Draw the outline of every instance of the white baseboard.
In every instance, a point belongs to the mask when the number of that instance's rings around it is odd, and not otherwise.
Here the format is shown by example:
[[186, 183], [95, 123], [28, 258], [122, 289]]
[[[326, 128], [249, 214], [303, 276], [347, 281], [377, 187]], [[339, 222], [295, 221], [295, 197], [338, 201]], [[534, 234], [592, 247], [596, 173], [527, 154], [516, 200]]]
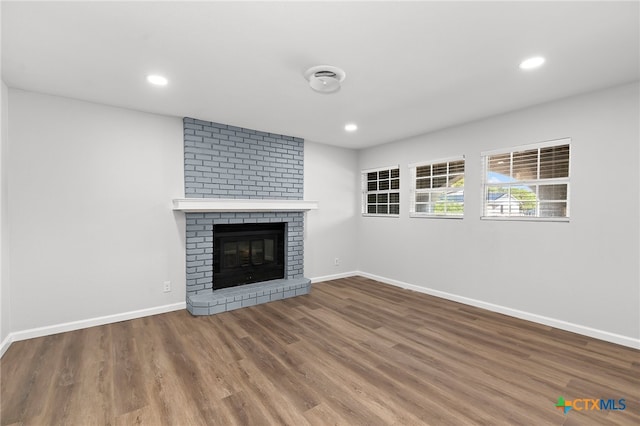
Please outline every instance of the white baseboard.
[[4, 340], [0, 348], [0, 358], [13, 342], [23, 340], [39, 337], [96, 326], [134, 319], [164, 313], [184, 309], [186, 309], [186, 301], [177, 303], [150, 308], [99, 317], [36, 328], [20, 331], [10, 333]]
[[[343, 273], [311, 278], [312, 283], [317, 283], [325, 281], [356, 276], [361, 276], [392, 285], [476, 307], [545, 325], [633, 348], [640, 349], [640, 339], [625, 336], [564, 321], [506, 307], [441, 291], [423, 287], [388, 278], [360, 271], [353, 271]], [[178, 303], [83, 320], [9, 333], [0, 345], [0, 356], [1, 358], [13, 342], [96, 326], [159, 314], [178, 310], [186, 309], [186, 302]]]
[[13, 341], [12, 335], [10, 332], [5, 338], [0, 345], [0, 358], [2, 357]]
[[636, 349], [640, 349], [640, 339], [613, 333], [556, 319], [502, 306], [441, 291], [423, 287], [388, 278], [375, 275], [360, 271], [354, 274], [399, 287], [403, 288], [476, 307], [541, 324], [587, 336], [590, 337]]
[[346, 278], [358, 275], [361, 273], [354, 271], [350, 271], [350, 272], [328, 275], [319, 277], [311, 278], [310, 279], [312, 283], [317, 283], [325, 281], [333, 280], [337, 279]]

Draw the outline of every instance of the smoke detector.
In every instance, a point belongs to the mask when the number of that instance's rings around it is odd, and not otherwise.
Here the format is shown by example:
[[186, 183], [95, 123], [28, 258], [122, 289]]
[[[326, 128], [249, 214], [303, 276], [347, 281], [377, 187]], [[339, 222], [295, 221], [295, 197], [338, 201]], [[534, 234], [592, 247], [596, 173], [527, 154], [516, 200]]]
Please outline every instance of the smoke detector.
[[332, 93], [336, 92], [340, 89], [342, 80], [343, 82], [347, 74], [342, 70], [334, 66], [322, 65], [309, 68], [304, 74], [305, 78], [308, 80], [311, 87], [314, 91], [321, 93]]

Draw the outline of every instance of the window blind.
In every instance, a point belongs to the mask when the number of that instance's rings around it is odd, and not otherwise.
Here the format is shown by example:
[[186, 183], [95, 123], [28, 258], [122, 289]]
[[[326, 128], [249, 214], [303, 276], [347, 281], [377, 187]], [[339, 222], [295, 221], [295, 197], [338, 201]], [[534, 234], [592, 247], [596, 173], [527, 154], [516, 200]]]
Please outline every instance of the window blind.
[[392, 166], [373, 170], [365, 170], [362, 172], [363, 190], [363, 214], [368, 215], [399, 215], [400, 209], [400, 198], [399, 194], [400, 184], [400, 179], [399, 166]]
[[462, 217], [464, 213], [464, 183], [465, 161], [464, 157], [457, 157], [453, 159], [424, 163], [417, 163], [409, 166], [412, 180], [410, 215], [414, 217]]
[[483, 176], [483, 217], [508, 218], [569, 218], [570, 158], [570, 139], [563, 139], [534, 145], [523, 146], [504, 151], [494, 151], [483, 154], [484, 171]]

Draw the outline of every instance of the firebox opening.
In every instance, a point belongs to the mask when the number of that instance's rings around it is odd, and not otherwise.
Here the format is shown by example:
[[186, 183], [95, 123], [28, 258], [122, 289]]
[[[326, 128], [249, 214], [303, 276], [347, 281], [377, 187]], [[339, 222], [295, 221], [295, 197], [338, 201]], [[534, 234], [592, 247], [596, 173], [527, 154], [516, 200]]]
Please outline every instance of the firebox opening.
[[256, 223], [252, 224], [234, 224], [214, 225], [213, 230], [213, 290], [269, 280], [284, 278], [285, 263], [284, 259], [285, 247], [285, 223]]

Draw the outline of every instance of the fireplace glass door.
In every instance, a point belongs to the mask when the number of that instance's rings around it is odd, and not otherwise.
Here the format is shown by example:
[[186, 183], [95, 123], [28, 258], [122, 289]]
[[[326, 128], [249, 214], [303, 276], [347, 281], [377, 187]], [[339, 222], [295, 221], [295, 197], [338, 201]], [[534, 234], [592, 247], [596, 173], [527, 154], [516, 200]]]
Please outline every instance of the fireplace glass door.
[[234, 268], [238, 266], [244, 267], [259, 266], [268, 263], [272, 263], [275, 259], [274, 255], [275, 251], [275, 244], [276, 240], [273, 238], [266, 238], [262, 239], [257, 239], [225, 242], [223, 247], [224, 253], [222, 260], [222, 269]]
[[217, 289], [273, 279], [284, 278], [284, 223], [268, 224], [248, 224], [214, 225], [214, 267], [213, 288]]

